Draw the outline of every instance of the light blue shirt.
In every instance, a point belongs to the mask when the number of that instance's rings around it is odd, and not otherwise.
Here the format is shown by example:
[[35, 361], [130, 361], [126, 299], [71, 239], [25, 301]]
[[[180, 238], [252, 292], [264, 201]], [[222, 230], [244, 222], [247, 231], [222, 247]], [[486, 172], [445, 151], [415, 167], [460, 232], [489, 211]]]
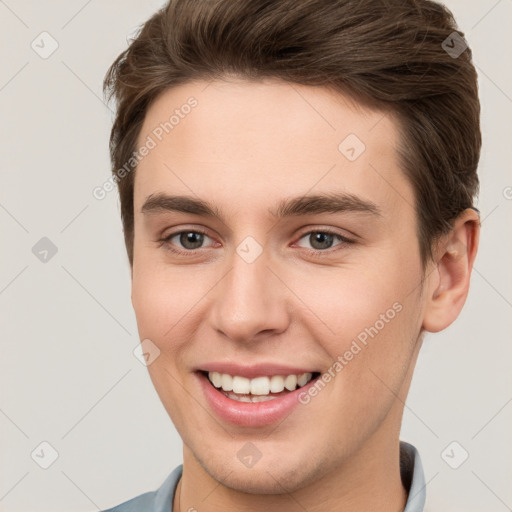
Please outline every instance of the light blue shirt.
[[[155, 491], [147, 492], [103, 512], [173, 512], [173, 504], [174, 494], [179, 480], [182, 474], [183, 465], [179, 465], [171, 472], [159, 488]], [[408, 492], [408, 498], [404, 512], [423, 512], [426, 498], [426, 487], [424, 474], [420, 456], [415, 446], [400, 440], [400, 461], [402, 482], [411, 482]]]

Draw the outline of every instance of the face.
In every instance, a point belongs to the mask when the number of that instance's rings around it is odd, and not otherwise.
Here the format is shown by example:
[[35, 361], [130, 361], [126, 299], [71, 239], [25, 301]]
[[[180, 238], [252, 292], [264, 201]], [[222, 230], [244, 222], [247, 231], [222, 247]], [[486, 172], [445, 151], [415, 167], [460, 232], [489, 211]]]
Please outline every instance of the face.
[[[163, 92], [147, 112], [138, 143], [151, 148], [139, 164], [135, 175], [132, 298], [141, 340], [148, 340], [157, 357], [147, 368], [161, 400], [183, 440], [186, 464], [196, 464], [214, 479], [231, 488], [248, 492], [269, 494], [283, 492], [276, 479], [286, 483], [288, 491], [298, 490], [329, 474], [341, 471], [364, 454], [396, 448], [403, 406], [417, 354], [425, 304], [419, 284], [422, 275], [412, 188], [399, 168], [397, 156], [398, 128], [391, 116], [365, 108], [330, 90], [275, 81], [239, 81], [192, 82]], [[236, 396], [227, 391], [234, 381]], [[299, 374], [298, 389], [293, 378]]]

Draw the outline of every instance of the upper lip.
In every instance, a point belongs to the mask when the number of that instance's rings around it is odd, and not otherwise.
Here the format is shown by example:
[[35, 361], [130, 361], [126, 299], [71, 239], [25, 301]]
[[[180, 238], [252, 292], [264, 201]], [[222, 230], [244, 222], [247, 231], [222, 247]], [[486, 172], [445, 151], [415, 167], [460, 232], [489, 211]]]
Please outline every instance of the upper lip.
[[282, 364], [270, 363], [261, 363], [249, 365], [244, 365], [228, 362], [213, 362], [211, 363], [207, 363], [198, 368], [199, 371], [214, 372], [228, 374], [234, 376], [240, 376], [251, 379], [262, 376], [269, 376], [280, 375], [284, 376], [293, 375], [299, 375], [303, 373], [315, 373], [315, 371], [310, 368], [298, 367], [294, 367]]

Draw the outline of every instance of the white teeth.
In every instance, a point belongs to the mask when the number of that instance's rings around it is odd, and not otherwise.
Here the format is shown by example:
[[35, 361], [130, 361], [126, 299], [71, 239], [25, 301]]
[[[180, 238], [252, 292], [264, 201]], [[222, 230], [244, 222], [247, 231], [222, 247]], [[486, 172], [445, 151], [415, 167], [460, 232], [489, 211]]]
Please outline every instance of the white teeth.
[[305, 385], [310, 379], [311, 381], [312, 374], [310, 373], [303, 373], [298, 376], [297, 381], [298, 386], [301, 387]]
[[210, 372], [209, 376], [214, 386], [218, 388], [222, 386], [222, 377], [220, 373], [216, 372]]
[[226, 396], [231, 399], [242, 402], [254, 402], [252, 403], [259, 402], [268, 401], [276, 399], [278, 397], [267, 395], [269, 396], [265, 396], [249, 395], [248, 394], [242, 395], [238, 395], [234, 393], [230, 392], [225, 392]]
[[[233, 387], [233, 379], [230, 375], [226, 374], [221, 374], [221, 386], [224, 391], [232, 391]], [[211, 376], [210, 379], [211, 381]]]
[[[310, 372], [297, 375], [289, 375], [285, 377], [278, 375], [269, 377], [263, 376], [252, 379], [239, 376], [232, 376], [228, 374], [222, 374], [218, 372], [208, 372], [208, 378], [216, 388], [222, 388], [223, 391], [235, 393], [241, 395], [246, 395], [267, 396], [271, 393], [279, 393], [285, 390], [294, 391], [297, 386], [302, 387], [311, 380], [312, 376]], [[247, 400], [243, 397], [239, 397], [241, 401], [262, 401], [251, 399], [252, 397]]]
[[270, 390], [270, 380], [266, 377], [260, 377], [250, 380], [250, 393], [253, 395], [268, 395]]
[[278, 393], [283, 391], [284, 389], [284, 378], [281, 376], [272, 376], [270, 380], [270, 391], [273, 393]]
[[285, 388], [291, 391], [295, 390], [297, 385], [297, 376], [295, 375], [291, 375], [287, 376], [284, 382], [284, 384]]
[[251, 381], [247, 378], [242, 377], [238, 376], [234, 376], [232, 382], [232, 389], [234, 393], [243, 394], [248, 394], [250, 393], [251, 385]]

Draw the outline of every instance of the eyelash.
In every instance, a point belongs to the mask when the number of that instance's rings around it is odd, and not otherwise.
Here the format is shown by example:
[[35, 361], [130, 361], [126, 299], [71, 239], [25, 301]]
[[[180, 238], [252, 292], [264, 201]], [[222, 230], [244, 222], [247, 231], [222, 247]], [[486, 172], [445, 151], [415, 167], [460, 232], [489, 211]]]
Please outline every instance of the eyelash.
[[319, 233], [331, 235], [341, 243], [334, 247], [323, 250], [315, 249], [305, 249], [311, 257], [318, 258], [326, 257], [333, 254], [335, 252], [342, 250], [347, 246], [351, 245], [355, 243], [355, 241], [344, 236], [333, 230], [326, 228], [323, 229], [312, 230], [305, 232], [300, 236], [298, 240], [300, 240], [305, 237], [314, 233]]
[[[338, 239], [342, 243], [337, 245], [342, 247], [341, 249], [331, 248], [323, 250], [316, 249], [305, 249], [311, 256], [321, 258], [326, 256], [337, 250], [342, 250], [344, 246], [353, 244], [356, 242], [330, 229], [318, 229], [316, 230], [311, 230], [302, 234], [298, 240], [300, 240], [306, 236], [315, 233], [319, 233], [331, 235]], [[158, 240], [160, 242], [160, 246], [165, 245], [167, 250], [179, 255], [190, 256], [203, 248], [185, 250], [177, 249], [170, 243], [170, 240], [176, 236], [185, 233], [192, 233], [201, 234], [211, 238], [206, 231], [196, 228], [197, 229], [183, 230], [174, 232], [165, 237]]]

